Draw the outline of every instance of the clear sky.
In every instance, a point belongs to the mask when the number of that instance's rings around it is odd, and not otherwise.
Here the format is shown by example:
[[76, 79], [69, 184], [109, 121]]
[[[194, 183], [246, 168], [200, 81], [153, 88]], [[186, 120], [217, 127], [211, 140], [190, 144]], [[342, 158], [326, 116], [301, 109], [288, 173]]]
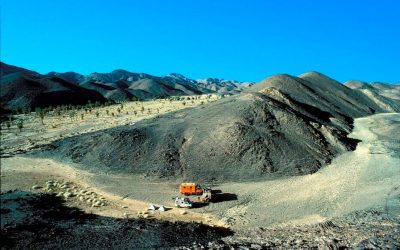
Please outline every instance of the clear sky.
[[85, 74], [93, 72], [108, 72], [119, 67], [134, 72], [144, 72], [156, 75], [178, 72], [192, 78], [214, 77], [247, 81], [258, 81], [277, 73], [297, 75], [314, 69], [340, 81], [355, 79], [366, 81], [400, 82], [400, 0], [219, 0], [45, 0], [1, 0], [1, 61], [45, 73], [52, 71], [74, 71]]

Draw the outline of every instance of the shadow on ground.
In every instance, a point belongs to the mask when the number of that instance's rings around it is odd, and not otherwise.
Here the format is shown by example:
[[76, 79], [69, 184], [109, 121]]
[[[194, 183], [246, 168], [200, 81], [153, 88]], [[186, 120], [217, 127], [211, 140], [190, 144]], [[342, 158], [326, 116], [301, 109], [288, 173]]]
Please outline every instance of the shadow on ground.
[[212, 197], [212, 202], [215, 203], [230, 201], [236, 200], [238, 199], [236, 194], [230, 193], [214, 193]]
[[[232, 235], [232, 231], [226, 228], [212, 227], [206, 225], [195, 223], [171, 222], [149, 219], [120, 219], [89, 214], [76, 208], [66, 206], [61, 198], [48, 194], [41, 194], [18, 191], [10, 191], [1, 195], [1, 230], [2, 248], [31, 249], [52, 249], [56, 248], [79, 249], [140, 249], [186, 247], [192, 246], [193, 242], [206, 245], [210, 242], [217, 241], [226, 236]], [[182, 232], [185, 232], [185, 237], [182, 237]]]
[[[237, 200], [238, 198], [236, 194], [230, 193], [222, 193], [222, 191], [220, 190], [212, 190], [212, 201], [211, 199], [210, 203], [217, 203], [229, 201]], [[201, 208], [209, 205], [209, 203], [207, 202], [200, 202], [194, 201], [192, 205], [192, 208]]]

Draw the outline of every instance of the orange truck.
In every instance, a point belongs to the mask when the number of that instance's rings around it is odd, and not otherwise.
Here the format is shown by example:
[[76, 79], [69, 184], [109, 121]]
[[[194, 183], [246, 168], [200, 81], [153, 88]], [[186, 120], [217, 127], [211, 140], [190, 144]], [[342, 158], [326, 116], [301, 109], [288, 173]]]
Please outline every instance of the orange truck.
[[181, 183], [180, 186], [180, 193], [186, 195], [202, 195], [203, 193], [203, 189], [199, 184], [193, 183]]
[[212, 197], [212, 193], [211, 189], [207, 188], [195, 183], [181, 183], [180, 188], [180, 193], [186, 195], [194, 195], [198, 196], [197, 199], [202, 202], [207, 202], [211, 201]]

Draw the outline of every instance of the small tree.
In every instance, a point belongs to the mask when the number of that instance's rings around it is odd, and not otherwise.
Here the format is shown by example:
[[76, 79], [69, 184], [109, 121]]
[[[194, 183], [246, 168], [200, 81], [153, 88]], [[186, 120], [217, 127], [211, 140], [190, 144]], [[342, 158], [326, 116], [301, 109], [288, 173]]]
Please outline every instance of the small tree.
[[100, 111], [96, 111], [95, 116], [96, 114], [97, 119], [98, 118], [100, 113], [98, 112]]
[[17, 114], [22, 114], [23, 113], [23, 109], [20, 107], [19, 106], [16, 110]]
[[8, 130], [9, 130], [11, 126], [11, 122], [10, 121], [6, 121], [6, 126]]
[[145, 109], [142, 105], [141, 110], [142, 115]]
[[117, 112], [120, 114], [121, 113], [121, 109], [119, 108], [117, 108]]
[[115, 114], [114, 113], [113, 111], [111, 114], [113, 118]]
[[61, 109], [57, 107], [55, 111], [57, 116], [61, 116]]
[[17, 123], [17, 127], [21, 133], [23, 126], [23, 120], [18, 120]]
[[44, 125], [44, 121], [45, 113], [44, 111], [40, 111], [39, 113], [40, 121], [41, 119], [41, 124]]
[[133, 112], [135, 116], [137, 115], [137, 111], [135, 109]]
[[84, 118], [84, 113], [81, 113], [81, 120], [85, 119]]
[[71, 120], [72, 122], [74, 117], [75, 117], [76, 113], [75, 111], [71, 111], [69, 114], [69, 116]]
[[106, 113], [108, 116], [109, 114], [109, 110], [107, 108]]
[[184, 101], [182, 103], [184, 107], [186, 105], [186, 101]]

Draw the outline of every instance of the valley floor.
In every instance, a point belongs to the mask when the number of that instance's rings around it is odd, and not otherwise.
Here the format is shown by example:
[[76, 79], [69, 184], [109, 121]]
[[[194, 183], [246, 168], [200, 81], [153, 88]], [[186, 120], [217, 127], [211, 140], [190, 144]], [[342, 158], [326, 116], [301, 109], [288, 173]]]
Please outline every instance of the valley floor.
[[[105, 206], [93, 206], [93, 201], [87, 202], [89, 196], [81, 195], [66, 198], [66, 203], [70, 206], [81, 208], [86, 212], [116, 218], [134, 218], [143, 217], [174, 221], [199, 222], [216, 226], [228, 226], [238, 233], [225, 239], [230, 245], [242, 242], [251, 242], [268, 247], [297, 247], [346, 246], [399, 247], [400, 231], [400, 114], [378, 114], [368, 117], [355, 119], [354, 129], [350, 137], [361, 140], [355, 151], [345, 153], [334, 159], [332, 163], [314, 174], [269, 181], [245, 183], [222, 183], [212, 188], [221, 191], [219, 201], [200, 208], [193, 209], [183, 214], [181, 209], [173, 208], [173, 201], [171, 197], [178, 194], [178, 183], [166, 182], [149, 182], [138, 176], [131, 177], [88, 173], [48, 159], [31, 158], [23, 154], [1, 159], [1, 192], [16, 189], [33, 193], [45, 191], [46, 181], [55, 180], [61, 183], [70, 181], [71, 190], [90, 192], [99, 199], [105, 200]], [[172, 208], [166, 212], [145, 212], [150, 203]], [[51, 192], [63, 195], [68, 191], [59, 188]]]

